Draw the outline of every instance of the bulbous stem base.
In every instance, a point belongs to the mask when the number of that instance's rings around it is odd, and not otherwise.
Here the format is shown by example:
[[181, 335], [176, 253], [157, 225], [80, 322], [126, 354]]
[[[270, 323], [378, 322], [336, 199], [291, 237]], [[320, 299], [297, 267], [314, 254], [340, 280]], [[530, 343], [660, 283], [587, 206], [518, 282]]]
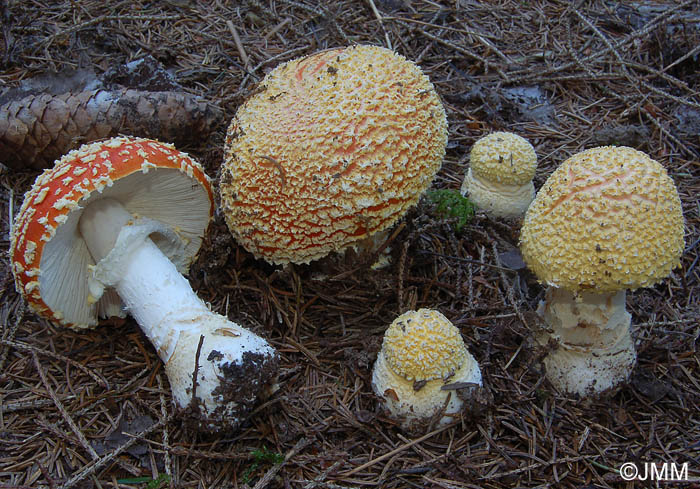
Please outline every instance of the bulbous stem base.
[[609, 294], [581, 293], [575, 294], [560, 288], [551, 287], [547, 289], [545, 301], [541, 303], [538, 312], [551, 329], [536, 337], [540, 344], [555, 347], [544, 360], [547, 377], [557, 390], [584, 397], [595, 395], [611, 390], [628, 380], [636, 361], [636, 354], [630, 331], [631, 316], [625, 309], [625, 291]]

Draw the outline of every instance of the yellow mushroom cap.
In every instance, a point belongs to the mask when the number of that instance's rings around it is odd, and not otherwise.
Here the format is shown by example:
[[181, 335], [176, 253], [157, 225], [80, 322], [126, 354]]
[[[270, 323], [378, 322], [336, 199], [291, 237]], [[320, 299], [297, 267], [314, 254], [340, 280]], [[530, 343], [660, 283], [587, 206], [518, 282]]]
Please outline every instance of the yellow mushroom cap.
[[347, 247], [391, 226], [417, 201], [440, 167], [447, 143], [447, 125], [445, 111], [433, 86], [417, 65], [387, 49], [371, 46], [355, 46], [325, 51], [285, 63], [269, 73], [261, 83], [259, 90], [240, 107], [228, 130], [220, 187], [222, 208], [230, 231], [246, 249], [272, 263], [306, 263]]
[[527, 211], [521, 231], [520, 248], [525, 262], [542, 282], [572, 291], [592, 289], [600, 293], [650, 286], [667, 276], [677, 266], [684, 247], [682, 207], [674, 184], [663, 166], [642, 152], [626, 147], [598, 147], [573, 155], [553, 172]]
[[445, 378], [455, 373], [464, 362], [468, 354], [466, 347], [458, 329], [439, 311], [427, 309], [420, 309], [416, 311], [409, 311], [396, 318], [385, 332], [382, 349], [383, 354], [391, 369], [406, 380], [427, 381]]
[[500, 183], [512, 185], [523, 185], [532, 180], [535, 174], [537, 163], [536, 153], [532, 145], [524, 138], [515, 134], [507, 132], [495, 132], [476, 141], [470, 152], [470, 167], [473, 173], [484, 179]]

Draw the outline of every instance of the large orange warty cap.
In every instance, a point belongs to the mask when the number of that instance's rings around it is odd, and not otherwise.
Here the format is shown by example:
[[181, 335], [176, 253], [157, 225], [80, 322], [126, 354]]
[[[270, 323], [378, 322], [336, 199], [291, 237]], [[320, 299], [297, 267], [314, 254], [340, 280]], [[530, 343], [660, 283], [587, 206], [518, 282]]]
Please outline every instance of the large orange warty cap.
[[275, 264], [306, 263], [344, 249], [392, 225], [417, 201], [440, 167], [447, 143], [447, 123], [444, 109], [434, 87], [418, 66], [387, 49], [371, 46], [355, 46], [325, 51], [281, 65], [267, 75], [256, 92], [241, 106], [229, 127], [220, 185], [221, 203], [229, 228], [239, 242], [256, 256]]

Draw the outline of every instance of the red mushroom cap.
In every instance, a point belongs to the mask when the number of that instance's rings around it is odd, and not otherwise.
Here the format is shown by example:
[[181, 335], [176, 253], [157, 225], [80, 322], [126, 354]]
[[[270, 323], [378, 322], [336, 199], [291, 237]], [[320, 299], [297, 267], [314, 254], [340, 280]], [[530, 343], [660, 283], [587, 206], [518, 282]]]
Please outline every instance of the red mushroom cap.
[[213, 213], [214, 203], [210, 181], [198, 163], [185, 153], [176, 150], [172, 145], [149, 139], [118, 137], [85, 145], [65, 155], [52, 168], [43, 172], [25, 196], [23, 204], [15, 220], [11, 238], [11, 262], [17, 290], [25, 297], [30, 308], [42, 317], [69, 327], [88, 327], [96, 324], [98, 314], [118, 312], [120, 303], [116, 294], [106, 294], [98, 304], [87, 304], [88, 269], [94, 262], [77, 227], [82, 210], [93, 200], [107, 197], [119, 200], [132, 214], [157, 220], [174, 231], [182, 242], [183, 255], [179, 261], [186, 268], [197, 253], [204, 233]]

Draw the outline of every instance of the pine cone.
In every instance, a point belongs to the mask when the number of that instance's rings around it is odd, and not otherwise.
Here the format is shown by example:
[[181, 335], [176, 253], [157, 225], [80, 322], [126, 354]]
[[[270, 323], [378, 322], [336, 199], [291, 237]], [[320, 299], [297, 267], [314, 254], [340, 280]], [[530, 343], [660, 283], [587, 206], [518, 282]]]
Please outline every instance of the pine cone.
[[37, 170], [49, 167], [64, 154], [84, 143], [121, 134], [153, 138], [178, 145], [184, 145], [206, 137], [223, 118], [222, 112], [198, 97], [178, 92], [151, 92], [128, 89], [114, 91], [98, 90], [69, 93], [56, 96], [46, 94], [29, 96], [0, 106], [0, 162], [12, 169], [28, 169]]

